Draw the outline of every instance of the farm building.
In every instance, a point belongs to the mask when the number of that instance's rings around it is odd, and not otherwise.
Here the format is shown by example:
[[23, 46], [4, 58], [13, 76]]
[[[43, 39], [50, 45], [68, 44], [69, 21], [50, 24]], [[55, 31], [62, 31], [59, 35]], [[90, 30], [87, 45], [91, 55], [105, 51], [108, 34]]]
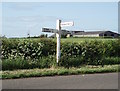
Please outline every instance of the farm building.
[[[91, 31], [87, 32], [83, 31], [74, 31], [62, 30], [61, 32], [61, 36], [72, 37], [70, 36], [77, 37], [111, 37], [115, 38], [120, 36], [120, 34], [110, 31]], [[49, 36], [52, 37], [56, 37], [56, 34], [51, 35], [53, 36]]]
[[81, 32], [73, 34], [73, 37], [115, 37], [113, 38], [118, 37], [120, 36], [120, 34], [110, 31], [91, 31], [89, 32]]

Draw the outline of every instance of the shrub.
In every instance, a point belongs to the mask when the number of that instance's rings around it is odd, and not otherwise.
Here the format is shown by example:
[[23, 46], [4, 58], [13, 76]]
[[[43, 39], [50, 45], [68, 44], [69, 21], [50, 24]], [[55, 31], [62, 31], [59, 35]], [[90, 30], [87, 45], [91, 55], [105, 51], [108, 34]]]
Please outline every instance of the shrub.
[[38, 62], [40, 65], [39, 69], [40, 68], [50, 68], [54, 66], [56, 66], [56, 57], [54, 56], [49, 56], [47, 57], [42, 57]]
[[78, 56], [79, 55], [80, 56], [82, 52], [81, 50], [82, 50], [81, 44], [80, 46], [78, 43], [73, 43], [67, 42], [69, 43], [63, 43], [61, 47], [61, 55], [68, 56]]
[[[36, 68], [48, 68], [52, 66], [52, 65], [56, 65], [55, 63], [56, 57], [55, 59], [56, 51], [56, 42], [55, 42], [50, 39], [47, 39], [43, 38], [41, 39], [2, 39], [2, 47], [1, 45], [2, 54], [3, 70], [15, 69], [19, 69]], [[118, 63], [118, 62], [114, 60], [117, 60], [117, 57], [120, 57], [120, 40], [99, 41], [95, 40], [93, 41], [86, 41], [79, 43], [62, 43], [61, 46], [61, 58], [59, 62], [60, 67], [61, 66], [68, 67], [78, 67], [84, 64], [91, 65], [95, 65], [114, 64]], [[106, 58], [107, 56], [107, 60]]]
[[97, 41], [92, 41], [86, 42], [87, 41], [83, 42], [82, 47], [82, 55], [83, 57], [86, 62], [84, 63], [92, 65], [97, 65], [101, 64], [101, 60], [103, 55], [102, 49], [100, 48], [100, 44], [101, 44], [99, 40], [99, 42]]
[[[81, 63], [93, 65], [98, 65], [102, 63], [102, 60], [101, 60], [104, 53], [103, 52], [101, 48], [100, 49], [101, 45], [100, 45], [102, 42], [101, 43], [97, 41], [88, 41], [90, 42], [85, 41], [85, 42], [80, 43], [82, 44], [74, 43], [67, 43], [62, 45], [62, 49], [61, 50], [62, 54], [60, 54], [64, 57], [60, 59], [62, 60], [66, 60], [64, 59], [68, 60], [69, 58], [69, 61], [73, 59], [72, 57], [74, 56], [74, 58], [77, 57], [76, 59], [78, 59], [78, 57], [81, 61], [81, 58], [83, 62]], [[70, 62], [65, 61], [68, 63]], [[76, 62], [71, 63], [73, 64]]]
[[7, 70], [20, 69], [28, 69], [30, 67], [29, 62], [28, 60], [24, 60], [19, 57], [15, 58], [17, 59], [6, 59], [2, 60], [2, 70]]
[[56, 51], [56, 43], [48, 39], [43, 39], [37, 40], [31, 39], [33, 40], [27, 40], [11, 39], [4, 39], [6, 40], [2, 40], [2, 59], [13, 59], [17, 57], [18, 56], [20, 56], [25, 59], [38, 59], [38, 58], [43, 56], [54, 55]]
[[78, 55], [78, 57], [74, 56], [68, 57], [70, 56], [62, 56], [59, 62], [59, 66], [62, 66], [67, 68], [72, 67], [79, 67], [84, 64], [84, 60], [83, 57], [79, 57]]
[[110, 65], [119, 64], [120, 62], [120, 57], [107, 57], [103, 59], [103, 63], [106, 65]]
[[116, 56], [120, 57], [120, 40], [116, 40], [116, 41], [111, 40], [111, 41], [102, 42], [101, 45], [101, 50], [103, 51], [104, 55], [109, 57], [110, 56], [118, 57]]
[[0, 61], [0, 64], [2, 61], [2, 70], [9, 70], [22, 69], [26, 69], [41, 68], [51, 68], [51, 67], [56, 65], [56, 61], [54, 56], [50, 56], [46, 57], [43, 57], [36, 60], [29, 60], [31, 59], [27, 60], [20, 58], [22, 57], [17, 57], [14, 59], [4, 59]]
[[[21, 56], [25, 59], [29, 59], [29, 58], [33, 59], [37, 59], [37, 58], [45, 56], [54, 55], [56, 54], [56, 42], [55, 42], [50, 39], [46, 39], [42, 38], [44, 39], [29, 39], [3, 39], [2, 42], [2, 58], [5, 59], [9, 58], [13, 59], [17, 56]], [[108, 41], [100, 41], [94, 40], [96, 41], [87, 41], [80, 43], [82, 44], [76, 43], [63, 43], [61, 46], [61, 55], [74, 56], [86, 56], [86, 58], [96, 58], [97, 56], [101, 57], [101, 55], [110, 56], [119, 56], [120, 58], [120, 40]]]

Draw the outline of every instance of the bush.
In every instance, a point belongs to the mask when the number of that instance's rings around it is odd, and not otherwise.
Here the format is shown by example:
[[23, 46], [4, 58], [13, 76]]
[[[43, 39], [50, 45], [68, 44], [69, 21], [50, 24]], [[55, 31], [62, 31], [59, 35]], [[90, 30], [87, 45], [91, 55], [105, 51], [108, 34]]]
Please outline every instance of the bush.
[[50, 56], [46, 57], [43, 57], [36, 60], [27, 60], [20, 58], [22, 57], [17, 57], [14, 59], [3, 59], [2, 62], [2, 70], [9, 70], [22, 69], [26, 69], [41, 68], [51, 68], [51, 67], [56, 65], [56, 61], [54, 56]]
[[14, 59], [10, 60], [12, 59], [6, 59], [2, 60], [2, 70], [7, 70], [20, 69], [26, 69], [24, 68], [28, 69], [30, 67], [29, 62], [28, 60], [24, 60], [19, 57], [19, 59], [17, 56], [17, 58], [13, 60]]
[[2, 40], [2, 59], [14, 59], [18, 56], [20, 56], [25, 59], [38, 59], [38, 58], [43, 56], [54, 55], [56, 52], [56, 43], [52, 41], [49, 39], [43, 39], [37, 40], [31, 39], [33, 40], [29, 40], [25, 39], [27, 40], [12, 39], [4, 39], [6, 40]]
[[73, 57], [66, 56], [62, 56], [59, 62], [59, 66], [62, 66], [67, 68], [72, 67], [79, 67], [84, 64], [84, 59], [83, 58], [78, 56], [79, 57], [71, 56]]
[[106, 65], [109, 65], [120, 64], [120, 57], [107, 57], [103, 59], [103, 63]]
[[[116, 57], [114, 60], [117, 60], [117, 56], [118, 57], [120, 57], [119, 55], [120, 53], [120, 41], [118, 40], [114, 41], [110, 40], [112, 41], [106, 41], [108, 42], [93, 40], [95, 41], [85, 41], [79, 44], [80, 43], [66, 43], [62, 44], [62, 47], [61, 52], [62, 52], [61, 56], [62, 56], [61, 58], [60, 65], [67, 67], [71, 67], [71, 66], [75, 67], [79, 66], [83, 64], [90, 65], [102, 65], [102, 66], [106, 64], [110, 64], [109, 62], [110, 62], [107, 58], [106, 60], [106, 57], [110, 57], [112, 56], [113, 58]], [[113, 61], [113, 59], [108, 58], [112, 61]], [[107, 62], [104, 61], [107, 60]], [[114, 62], [111, 62], [112, 63]]]
[[61, 47], [61, 57], [62, 55], [67, 56], [80, 56], [82, 52], [82, 46], [80, 44], [76, 43], [72, 43], [68, 42], [69, 43], [63, 43]]
[[84, 59], [86, 62], [84, 63], [92, 65], [98, 65], [102, 63], [102, 60], [101, 60], [103, 56], [104, 53], [103, 52], [101, 48], [100, 49], [101, 45], [99, 44], [101, 44], [99, 40], [99, 42], [97, 41], [92, 41], [86, 42], [87, 41], [83, 42], [82, 47], [82, 55]]
[[[29, 58], [33, 59], [37, 59], [37, 58], [45, 56], [54, 55], [56, 54], [56, 42], [55, 42], [50, 39], [44, 39], [44, 38], [42, 39], [11, 39], [3, 39], [2, 42], [2, 57], [3, 59], [7, 59], [8, 58], [13, 59], [17, 56], [20, 56], [24, 58], [25, 59], [29, 59]], [[87, 41], [80, 43], [82, 44], [76, 43], [63, 43], [61, 46], [61, 55], [76, 56], [81, 56], [81, 55], [87, 58], [92, 58], [94, 59], [98, 57], [98, 56], [101, 57], [101, 55], [110, 56], [119, 56], [120, 58], [120, 40], [108, 41], [100, 41], [94, 40], [96, 41]]]
[[[44, 39], [2, 39], [2, 47], [1, 45], [2, 50], [2, 54], [3, 70], [16, 69], [21, 69], [34, 68], [38, 67], [39, 68], [48, 68], [52, 66], [50, 65], [56, 65], [55, 63], [56, 57], [55, 59], [56, 51], [56, 42], [52, 41], [51, 39], [47, 39], [43, 38]], [[118, 63], [118, 62], [114, 60], [117, 60], [117, 57], [120, 57], [120, 40], [99, 41], [95, 40], [93, 41], [86, 41], [79, 43], [62, 43], [61, 46], [61, 58], [59, 62], [60, 67], [61, 66], [68, 67], [78, 67], [84, 64], [87, 65], [95, 65], [114, 64]], [[106, 58], [107, 56], [107, 60]]]
[[116, 56], [120, 57], [120, 40], [116, 40], [116, 41], [111, 40], [111, 41], [102, 42], [101, 45], [101, 50], [103, 51], [104, 55], [110, 57], [111, 56], [118, 57]]
[[41, 65], [40, 66], [39, 68], [48, 68], [55, 67], [57, 65], [56, 62], [56, 57], [54, 56], [50, 56], [46, 57], [40, 58], [42, 59], [37, 62]]

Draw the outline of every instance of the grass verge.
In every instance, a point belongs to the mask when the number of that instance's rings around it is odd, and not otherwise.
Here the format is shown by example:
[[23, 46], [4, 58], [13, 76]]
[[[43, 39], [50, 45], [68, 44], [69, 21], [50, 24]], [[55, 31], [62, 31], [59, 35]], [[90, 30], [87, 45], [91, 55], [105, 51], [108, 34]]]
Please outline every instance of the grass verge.
[[69, 69], [58, 67], [58, 68], [42, 69], [32, 69], [22, 70], [6, 71], [0, 71], [0, 75], [2, 78], [3, 79], [9, 79], [20, 78], [31, 77], [35, 77], [48, 76], [63, 75], [73, 75], [84, 74], [95, 73], [99, 73], [114, 72], [119, 72], [120, 70], [120, 69], [119, 65], [105, 65], [104, 67], [98, 66], [84, 66], [80, 68], [69, 68]]

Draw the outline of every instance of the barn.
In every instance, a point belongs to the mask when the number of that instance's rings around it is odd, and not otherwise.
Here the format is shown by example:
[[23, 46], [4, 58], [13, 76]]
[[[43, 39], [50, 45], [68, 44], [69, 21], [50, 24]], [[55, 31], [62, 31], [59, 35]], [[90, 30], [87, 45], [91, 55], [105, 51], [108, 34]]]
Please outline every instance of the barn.
[[[70, 36], [77, 37], [111, 37], [116, 38], [120, 36], [120, 34], [118, 33], [117, 33], [110, 31], [85, 31], [87, 32], [83, 31], [74, 31], [62, 30], [61, 32], [61, 36], [72, 37]], [[53, 36], [49, 36], [52, 37], [56, 37], [56, 34], [51, 35]]]
[[120, 34], [110, 31], [91, 31], [87, 32], [81, 32], [75, 33], [74, 32], [73, 37], [114, 37], [115, 38], [120, 36]]

